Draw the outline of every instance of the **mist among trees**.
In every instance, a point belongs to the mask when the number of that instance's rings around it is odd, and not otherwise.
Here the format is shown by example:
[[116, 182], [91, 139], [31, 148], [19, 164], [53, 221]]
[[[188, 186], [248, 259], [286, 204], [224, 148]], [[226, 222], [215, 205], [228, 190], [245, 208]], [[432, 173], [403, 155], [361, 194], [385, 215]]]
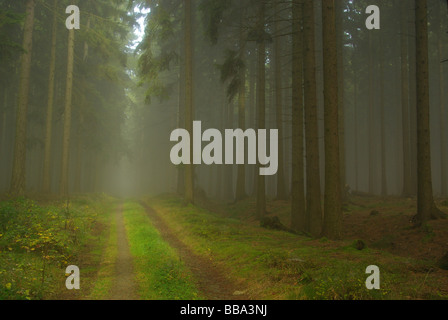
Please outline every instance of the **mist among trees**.
[[[375, 205], [386, 204], [396, 214], [402, 214], [405, 206], [413, 229], [427, 228], [429, 222], [446, 220], [448, 190], [448, 4], [441, 0], [261, 0], [118, 0], [114, 1], [98, 0], [0, 0], [0, 192], [3, 200], [27, 198], [66, 201], [87, 195], [105, 194], [121, 199], [166, 195], [175, 195], [184, 205], [230, 213], [230, 206], [256, 224], [316, 239], [344, 240], [349, 236], [348, 217], [358, 210], [376, 215]], [[183, 129], [190, 134], [189, 160], [202, 155], [203, 149], [216, 143], [216, 137], [194, 144], [194, 121], [200, 121], [202, 132], [215, 128], [222, 134], [221, 155], [225, 159], [225, 129], [266, 131], [266, 157], [276, 142], [277, 171], [272, 175], [258, 174], [267, 165], [254, 155], [247, 136], [244, 151], [235, 147], [233, 157], [244, 152], [245, 163], [173, 164], [169, 156], [177, 142], [169, 140], [174, 130]], [[79, 27], [68, 28], [67, 23], [78, 23], [76, 9], [66, 11], [69, 5], [79, 9]], [[271, 130], [276, 130], [277, 141], [269, 140]], [[215, 148], [209, 155], [219, 158]]]

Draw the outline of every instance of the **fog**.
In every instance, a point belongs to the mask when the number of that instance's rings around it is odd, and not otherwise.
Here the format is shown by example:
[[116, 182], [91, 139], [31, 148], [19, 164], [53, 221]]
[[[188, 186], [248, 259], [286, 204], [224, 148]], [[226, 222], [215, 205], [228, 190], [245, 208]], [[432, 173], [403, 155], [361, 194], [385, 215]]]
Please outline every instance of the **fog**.
[[[257, 1], [193, 1], [191, 13], [192, 28], [190, 38], [186, 37], [184, 1], [117, 1], [117, 5], [106, 1], [77, 1], [80, 12], [80, 30], [75, 30], [72, 99], [67, 103], [69, 44], [65, 8], [71, 3], [61, 0], [54, 8], [51, 1], [39, 2], [35, 5], [28, 77], [23, 71], [24, 18], [18, 15], [25, 13], [27, 1], [1, 0], [0, 7], [2, 17], [9, 17], [0, 23], [0, 178], [0, 189], [2, 193], [71, 195], [85, 193], [105, 193], [122, 197], [184, 192], [185, 166], [172, 164], [170, 153], [176, 142], [170, 141], [172, 131], [186, 126], [188, 98], [192, 100], [192, 120], [202, 121], [202, 130], [217, 129], [224, 135], [225, 129], [259, 129], [259, 101], [264, 100], [265, 128], [279, 130], [279, 172], [265, 178], [267, 198], [279, 197], [279, 185], [283, 183], [286, 199], [291, 197], [293, 150], [293, 21], [291, 1], [265, 1], [265, 16], [261, 17]], [[360, 1], [340, 1], [336, 17], [338, 64], [339, 104], [339, 129], [341, 178], [345, 191], [376, 195], [413, 196], [417, 195], [417, 99], [415, 11], [413, 1]], [[428, 0], [430, 130], [432, 182], [434, 197], [447, 197], [448, 84], [448, 55], [448, 13], [445, 1]], [[238, 198], [239, 165], [194, 165], [193, 184], [194, 195], [231, 203]], [[324, 101], [324, 76], [321, 3], [314, 1], [315, 63], [319, 162], [321, 190], [325, 184]], [[258, 183], [258, 165], [245, 162], [243, 175], [244, 195], [255, 196]], [[366, 23], [368, 5], [377, 5], [380, 10], [380, 30], [367, 30]], [[265, 77], [264, 98], [260, 87], [259, 49], [262, 41], [265, 46]], [[25, 138], [17, 143], [18, 107], [25, 106]], [[25, 160], [24, 171], [13, 171], [14, 161]], [[14, 173], [24, 178], [18, 189], [12, 180]], [[69, 149], [68, 165], [64, 170], [64, 145]], [[191, 48], [191, 61], [186, 58], [186, 40]], [[44, 189], [44, 174], [49, 176], [50, 188]], [[52, 60], [55, 64], [54, 82], [50, 82]], [[68, 181], [61, 181], [61, 173], [68, 169]], [[307, 153], [304, 148], [304, 173], [306, 178]], [[257, 28], [261, 19], [264, 31], [261, 36]], [[139, 21], [145, 26], [145, 33], [139, 32]], [[44, 157], [46, 145], [50, 149], [49, 158]], [[44, 172], [45, 161], [49, 161], [49, 172]], [[69, 134], [64, 141], [64, 130], [68, 125]], [[23, 89], [24, 77], [28, 79], [28, 88]], [[50, 94], [53, 98], [52, 109], [48, 108]], [[190, 94], [189, 87], [187, 73], [192, 77]], [[60, 184], [66, 184], [68, 188], [65, 192]], [[69, 111], [71, 119], [65, 117]]]

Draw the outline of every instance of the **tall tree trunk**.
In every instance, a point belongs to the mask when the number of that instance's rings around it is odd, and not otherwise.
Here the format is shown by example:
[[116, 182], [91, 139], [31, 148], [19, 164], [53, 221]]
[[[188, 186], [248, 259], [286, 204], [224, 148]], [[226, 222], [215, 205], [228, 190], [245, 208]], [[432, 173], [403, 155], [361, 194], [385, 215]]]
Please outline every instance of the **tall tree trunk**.
[[[178, 117], [178, 128], [185, 128], [185, 66], [184, 59], [180, 58], [179, 86]], [[184, 196], [185, 192], [185, 166], [180, 164], [177, 168], [177, 194], [183, 196]], [[182, 46], [181, 50], [184, 50], [184, 46]]]
[[[224, 170], [225, 173], [224, 178], [224, 182], [225, 200], [228, 201], [233, 202], [234, 200], [233, 183], [233, 173], [234, 165], [225, 165]], [[232, 128], [234, 124], [234, 110], [235, 106], [233, 101], [231, 101], [227, 103], [226, 113], [225, 116], [226, 121], [225, 121], [227, 129], [228, 128]]]
[[[75, 170], [74, 183], [73, 188], [74, 192], [79, 193], [82, 191], [82, 177], [83, 169], [82, 162], [83, 164], [83, 159], [82, 155], [84, 154], [83, 145], [83, 138], [82, 131], [84, 127], [84, 112], [86, 106], [87, 100], [86, 94], [83, 94], [81, 102], [77, 109], [78, 111], [79, 122], [77, 126], [76, 139], [76, 151]], [[89, 55], [89, 46], [87, 41], [85, 41], [83, 51], [83, 63], [86, 63]], [[91, 16], [88, 16], [87, 22], [86, 29], [89, 30], [91, 25]], [[85, 76], [82, 76], [82, 82], [84, 86], [86, 82]]]
[[[412, 197], [417, 195], [417, 133], [416, 94], [416, 81], [417, 77], [416, 72], [416, 66], [417, 62], [416, 57], [416, 44], [415, 37], [410, 37], [415, 41], [408, 41], [409, 51], [408, 55], [409, 63], [409, 88], [410, 92], [415, 94], [410, 94], [409, 105], [409, 129], [410, 133], [409, 137], [410, 145], [410, 181], [410, 189]], [[409, 24], [409, 34], [415, 34], [415, 22]], [[415, 6], [412, 11], [415, 12], [415, 10]], [[415, 19], [415, 13], [414, 14]]]
[[368, 32], [369, 46], [369, 60], [368, 64], [369, 72], [368, 76], [369, 78], [369, 118], [368, 122], [369, 134], [369, 165], [368, 169], [369, 183], [369, 187], [368, 191], [371, 195], [375, 193], [375, 175], [376, 177], [375, 168], [375, 133], [374, 126], [375, 122], [374, 105], [374, 75], [373, 48], [374, 48], [372, 36], [372, 32]]
[[274, 32], [275, 36], [274, 45], [275, 71], [275, 94], [276, 116], [276, 124], [278, 131], [278, 160], [277, 183], [277, 199], [282, 200], [286, 199], [285, 180], [284, 165], [285, 167], [284, 154], [284, 141], [283, 118], [283, 100], [282, 93], [283, 95], [282, 80], [282, 61], [281, 57], [282, 39], [279, 34], [280, 29], [280, 25], [279, 21], [280, 17], [280, 0], [275, 0], [275, 9], [276, 15], [274, 23]]
[[[238, 100], [238, 125], [240, 129], [245, 130], [246, 124], [246, 67], [241, 71], [240, 80]], [[237, 175], [236, 192], [235, 201], [239, 201], [246, 198], [246, 168], [245, 164], [241, 164], [237, 166]], [[244, 14], [241, 15], [239, 40], [240, 46], [240, 58], [243, 62], [246, 60], [244, 38], [243, 20]]]
[[51, 162], [51, 155], [52, 133], [53, 116], [54, 96], [55, 73], [56, 59], [56, 52], [57, 30], [57, 4], [58, 0], [54, 0], [53, 7], [54, 11], [53, 16], [52, 39], [51, 43], [50, 66], [48, 86], [48, 100], [46, 114], [46, 125], [44, 153], [44, 163], [43, 172], [42, 191], [49, 194], [51, 186], [50, 184], [51, 180], [50, 174]]
[[75, 34], [75, 30], [70, 28], [68, 39], [68, 50], [66, 84], [65, 102], [64, 117], [63, 138], [62, 145], [62, 159], [59, 192], [61, 196], [68, 196], [68, 190], [69, 162], [70, 139], [71, 125], [72, 102], [73, 80], [74, 56]]
[[[4, 159], [3, 155], [2, 154], [2, 150], [5, 146], [6, 126], [6, 114], [8, 106], [8, 87], [6, 86], [5, 85], [3, 97], [4, 99], [3, 105], [0, 109], [0, 124], [1, 122], [0, 131], [0, 159]], [[3, 167], [6, 164], [2, 163]]]
[[[192, 0], [185, 0], [185, 128], [189, 133], [190, 137], [193, 137], [193, 113], [194, 115], [193, 106], [193, 55], [192, 32]], [[190, 204], [194, 203], [194, 176], [193, 153], [193, 143], [190, 143], [190, 164], [185, 165], [185, 188], [184, 201], [186, 204]]]
[[417, 211], [415, 222], [418, 224], [424, 224], [436, 214], [436, 209], [433, 198], [431, 163], [430, 130], [429, 83], [428, 52], [428, 37], [427, 0], [416, 0], [416, 22], [416, 59], [417, 63], [416, 68], [417, 80], [416, 78], [417, 91], [417, 165], [418, 169], [417, 174], [418, 178]]
[[292, 199], [291, 204], [291, 229], [299, 231], [305, 231], [308, 229], [306, 225], [305, 207], [304, 168], [304, 150], [303, 103], [303, 34], [302, 30], [303, 8], [303, 0], [294, 0], [292, 4], [292, 20], [293, 18], [292, 33], [293, 40], [292, 82], [292, 176], [291, 195]]
[[[224, 169], [224, 165], [218, 165], [216, 169], [217, 170], [216, 189], [216, 196], [218, 200], [221, 200], [225, 198], [223, 190], [223, 178], [225, 170]], [[221, 100], [222, 101], [223, 101], [220, 109], [219, 126], [219, 127], [222, 133], [225, 129], [226, 125], [226, 110], [227, 100], [224, 94]]]
[[348, 200], [348, 195], [346, 191], [346, 165], [345, 120], [345, 103], [344, 98], [345, 94], [344, 75], [344, 31], [343, 24], [344, 18], [343, 9], [343, 1], [335, 1], [336, 32], [336, 37], [338, 52], [338, 76], [339, 90], [338, 94], [339, 130], [339, 141], [340, 163], [341, 200], [344, 202]]
[[442, 2], [441, 5], [440, 10], [437, 10], [437, 21], [435, 25], [437, 26], [438, 48], [439, 73], [439, 105], [440, 115], [439, 119], [440, 123], [440, 137], [441, 169], [440, 173], [441, 179], [441, 196], [448, 196], [447, 173], [447, 146], [448, 142], [446, 136], [446, 126], [445, 88], [444, 66], [446, 63], [441, 62], [443, 59], [443, 48], [442, 35], [444, 31], [441, 17], [442, 7]]
[[401, 82], [401, 96], [402, 118], [403, 151], [403, 188], [402, 195], [406, 197], [410, 196], [412, 193], [410, 180], [411, 176], [411, 165], [410, 142], [410, 132], [409, 99], [409, 82], [408, 59], [408, 38], [407, 15], [406, 4], [403, 0], [401, 10]]
[[26, 17], [24, 27], [23, 49], [26, 51], [22, 54], [21, 61], [20, 82], [19, 86], [17, 111], [16, 118], [16, 127], [14, 149], [14, 155], [10, 193], [14, 196], [21, 196], [25, 194], [26, 188], [26, 161], [27, 119], [27, 114], [29, 94], [30, 72], [31, 67], [32, 47], [34, 20], [35, 0], [28, 0], [26, 6]]
[[[266, 56], [265, 39], [265, 5], [262, 0], [259, 5], [258, 20], [258, 28], [260, 36], [258, 40], [258, 64], [257, 68], [258, 72], [257, 97], [257, 129], [265, 129], [266, 125], [265, 116], [265, 101], [266, 97], [265, 90], [266, 81], [265, 80], [266, 76], [265, 71]], [[259, 174], [260, 163], [258, 161], [256, 175], [257, 173], [257, 197], [256, 214], [259, 219], [263, 218], [266, 212], [266, 199], [265, 176]]]
[[359, 178], [359, 173], [358, 150], [358, 72], [355, 65], [355, 62], [353, 62], [354, 66], [354, 71], [353, 69], [354, 77], [354, 95], [353, 99], [354, 103], [354, 144], [354, 161], [355, 181], [354, 190], [358, 191], [359, 189], [359, 184], [358, 186]]
[[338, 82], [333, 80], [338, 78], [338, 51], [336, 35], [335, 6], [334, 0], [322, 0], [323, 35], [324, 99], [325, 147], [325, 194], [324, 211], [323, 234], [330, 239], [339, 239], [342, 235], [342, 211], [341, 198], [339, 138], [338, 100]]
[[319, 157], [319, 147], [318, 130], [317, 107], [316, 70], [315, 45], [314, 18], [314, 0], [304, 0], [304, 9], [303, 13], [304, 19], [304, 76], [305, 120], [306, 160], [306, 182], [307, 190], [306, 194], [307, 204], [306, 210], [309, 230], [312, 236], [316, 236], [320, 235], [322, 227], [322, 217], [321, 194], [320, 178]]
[[82, 146], [81, 131], [79, 126], [77, 130], [76, 153], [75, 170], [74, 185], [73, 189], [75, 193], [80, 193], [81, 191], [81, 186], [82, 166]]
[[84, 154], [83, 145], [83, 138], [82, 131], [84, 127], [84, 110], [86, 103], [86, 96], [87, 95], [83, 94], [81, 103], [78, 108], [79, 123], [78, 123], [76, 131], [76, 149], [75, 172], [73, 189], [75, 193], [80, 193], [82, 189], [81, 186], [82, 178], [81, 180], [82, 174], [82, 167], [83, 159], [82, 155]]
[[[0, 169], [0, 176], [4, 177], [4, 174], [7, 164], [5, 160], [10, 157], [5, 156], [6, 152], [6, 136], [7, 130], [6, 119], [6, 114], [8, 107], [8, 87], [6, 84], [3, 91], [4, 102], [0, 109], [0, 159], [2, 159]], [[0, 181], [0, 191], [7, 191], [7, 182], [5, 178]]]
[[[250, 128], [256, 128], [257, 124], [256, 107], [256, 97], [257, 93], [256, 84], [257, 80], [256, 79], [256, 73], [257, 63], [255, 59], [251, 59], [250, 66], [249, 92], [249, 108], [250, 108], [249, 112]], [[256, 196], [256, 190], [257, 190], [256, 186], [258, 182], [257, 165], [250, 166], [249, 174], [249, 178], [252, 184], [250, 196]]]
[[[385, 112], [384, 89], [384, 54], [383, 50], [380, 50], [380, 79], [379, 83], [380, 87], [380, 114], [381, 136], [381, 195], [386, 196], [388, 192], [387, 187], [386, 162], [386, 143], [385, 120]], [[380, 43], [380, 47], [383, 48], [383, 42], [381, 37]]]

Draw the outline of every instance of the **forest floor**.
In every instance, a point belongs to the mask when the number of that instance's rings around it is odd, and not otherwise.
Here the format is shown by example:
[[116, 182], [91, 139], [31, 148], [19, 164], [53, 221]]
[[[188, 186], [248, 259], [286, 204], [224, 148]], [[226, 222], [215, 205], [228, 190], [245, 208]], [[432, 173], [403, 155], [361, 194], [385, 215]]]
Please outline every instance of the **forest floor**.
[[[0, 202], [0, 213], [5, 214], [0, 237], [0, 299], [126, 300], [172, 300], [349, 299], [448, 299], [448, 271], [440, 268], [439, 260], [448, 250], [448, 220], [429, 221], [423, 228], [414, 228], [410, 221], [415, 213], [415, 199], [366, 197], [352, 196], [344, 207], [344, 240], [332, 241], [325, 238], [315, 239], [285, 231], [262, 228], [255, 217], [255, 200], [249, 198], [238, 203], [224, 204], [198, 198], [196, 206], [182, 204], [182, 199], [173, 195], [163, 195], [142, 200], [121, 200], [103, 196], [87, 196], [72, 200], [68, 221], [64, 202], [51, 200], [31, 202], [26, 200]], [[277, 216], [285, 226], [289, 225], [290, 205], [288, 201], [269, 200], [267, 204], [268, 217]], [[63, 268], [69, 264], [79, 265], [81, 273], [81, 290], [66, 290]], [[367, 290], [365, 283], [368, 276], [365, 271], [368, 265], [377, 265], [381, 272], [381, 290]], [[442, 211], [448, 212], [448, 202], [438, 199], [437, 204]], [[26, 266], [30, 277], [24, 277], [19, 271]], [[61, 248], [66, 248], [63, 255], [57, 255]]]
[[[415, 198], [366, 196], [350, 196], [349, 200], [344, 204], [343, 233], [342, 238], [346, 240], [362, 240], [368, 247], [385, 250], [395, 255], [430, 261], [436, 261], [448, 253], [448, 219], [432, 220], [421, 228], [414, 227], [412, 220], [417, 211]], [[248, 199], [235, 204], [221, 204], [205, 200], [199, 202], [202, 206], [225, 217], [232, 218], [237, 218], [246, 223], [259, 226], [255, 213], [255, 199]], [[268, 217], [277, 216], [285, 226], [289, 226], [290, 216], [290, 201], [273, 200], [267, 202]], [[448, 214], [448, 199], [437, 199], [436, 204], [439, 209]]]
[[[416, 228], [411, 221], [416, 212], [416, 198], [380, 197], [364, 195], [362, 196], [351, 196], [344, 206], [343, 241], [330, 241], [325, 238], [315, 239], [307, 238], [304, 244], [302, 236], [296, 236], [296, 246], [309, 246], [310, 251], [316, 254], [327, 254], [333, 258], [353, 261], [353, 266], [357, 266], [360, 256], [365, 255], [361, 260], [372, 261], [371, 264], [382, 265], [390, 277], [389, 288], [384, 290], [384, 298], [397, 299], [446, 299], [448, 291], [448, 277], [446, 257], [448, 250], [448, 219], [434, 220], [430, 221], [422, 227]], [[242, 225], [258, 228], [261, 223], [256, 219], [255, 208], [255, 199], [249, 198], [240, 202], [224, 204], [198, 198], [197, 205], [223, 219], [236, 219]], [[328, 293], [315, 292], [316, 286], [308, 294], [306, 288], [297, 294], [283, 292], [279, 297], [288, 298], [346, 299], [344, 298], [379, 299], [379, 296], [357, 292], [359, 288], [351, 288], [345, 276], [331, 274], [330, 276], [347, 283], [339, 288], [322, 285]], [[278, 217], [284, 226], [288, 227], [290, 219], [290, 201], [269, 200], [267, 204], [267, 217]], [[282, 257], [283, 262], [275, 262], [274, 266], [296, 259], [295, 248], [289, 246], [289, 240], [285, 239], [278, 242], [287, 254]], [[443, 212], [448, 213], [448, 201], [444, 199], [437, 199], [436, 204]], [[345, 290], [354, 291], [354, 294], [345, 294]], [[298, 277], [308, 272], [300, 270]], [[324, 274], [319, 274], [319, 278], [326, 278]], [[345, 272], [345, 267], [336, 272]], [[284, 235], [288, 233], [283, 231], [277, 231]], [[446, 262], [440, 263], [444, 257]], [[360, 242], [363, 248], [358, 248]]]

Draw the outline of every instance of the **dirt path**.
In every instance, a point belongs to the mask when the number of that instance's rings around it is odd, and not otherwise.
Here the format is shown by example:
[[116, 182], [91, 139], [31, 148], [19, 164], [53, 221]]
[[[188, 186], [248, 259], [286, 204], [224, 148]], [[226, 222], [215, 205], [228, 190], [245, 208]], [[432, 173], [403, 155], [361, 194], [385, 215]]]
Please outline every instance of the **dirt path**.
[[160, 217], [156, 211], [143, 202], [139, 203], [144, 207], [154, 225], [159, 231], [162, 237], [169, 245], [177, 250], [181, 259], [193, 274], [199, 289], [208, 300], [246, 300], [251, 299], [246, 295], [240, 293], [244, 291], [244, 288], [239, 288], [231, 280], [224, 276], [225, 272], [212, 262], [192, 252], [172, 231]]
[[123, 205], [120, 205], [116, 212], [117, 242], [117, 247], [118, 251], [115, 269], [116, 275], [110, 298], [112, 300], [136, 300], [138, 297], [136, 291], [136, 285], [134, 280], [133, 263], [132, 257], [130, 253], [124, 221], [123, 213], [122, 211]]

